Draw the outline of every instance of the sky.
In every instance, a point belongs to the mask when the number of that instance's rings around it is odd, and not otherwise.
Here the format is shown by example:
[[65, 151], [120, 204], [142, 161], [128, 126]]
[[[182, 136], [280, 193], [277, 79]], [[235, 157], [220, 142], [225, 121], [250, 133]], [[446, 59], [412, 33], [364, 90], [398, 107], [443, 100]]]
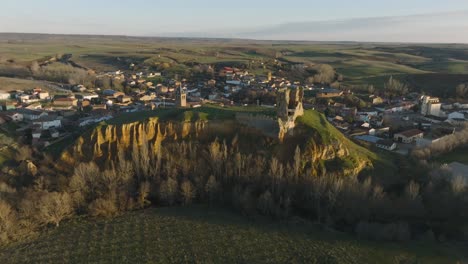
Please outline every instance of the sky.
[[142, 36], [232, 37], [262, 39], [321, 40], [380, 41], [413, 42], [468, 42], [468, 0], [321, 0], [239, 0], [231, 1], [209, 0], [131, 0], [17, 0], [11, 1], [3, 0], [0, 4], [0, 32], [75, 34], [100, 34]]

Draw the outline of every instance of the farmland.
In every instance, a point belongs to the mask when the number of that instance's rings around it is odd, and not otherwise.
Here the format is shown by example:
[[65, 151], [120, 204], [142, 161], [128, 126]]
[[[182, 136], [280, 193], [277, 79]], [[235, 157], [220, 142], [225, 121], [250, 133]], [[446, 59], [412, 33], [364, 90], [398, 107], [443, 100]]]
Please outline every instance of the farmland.
[[[393, 74], [402, 79], [407, 79], [411, 87], [415, 89], [441, 90], [437, 94], [453, 95], [454, 86], [468, 79], [468, 53], [465, 45], [432, 44], [424, 45], [369, 43], [338, 43], [270, 41], [215, 39], [134, 38], [130, 37], [93, 36], [27, 35], [1, 34], [0, 39], [0, 67], [8, 66], [8, 61], [21, 65], [27, 65], [33, 61], [45, 61], [59, 54], [72, 54], [71, 60], [78, 65], [99, 72], [127, 69], [131, 63], [154, 68], [169, 67], [164, 69], [181, 72], [190, 70], [192, 66], [200, 64], [242, 66], [257, 74], [265, 74], [277, 67], [275, 61], [288, 65], [302, 63], [311, 65], [330, 64], [343, 78], [343, 85], [357, 87], [372, 84], [381, 89], [384, 82]], [[420, 83], [425, 83], [424, 88], [420, 87]]]
[[212, 263], [284, 263], [288, 262], [303, 263], [453, 263], [462, 257], [461, 252], [443, 245], [423, 242], [415, 242], [403, 244], [389, 243], [374, 244], [370, 241], [359, 241], [342, 234], [322, 230], [317, 226], [299, 219], [283, 223], [261, 218], [252, 219], [234, 214], [224, 209], [211, 208], [204, 206], [193, 206], [189, 207], [147, 209], [142, 211], [126, 213], [113, 219], [74, 219], [27, 241], [11, 245], [3, 249], [0, 254], [0, 262], [5, 263], [57, 263], [61, 262], [84, 263], [146, 263], [150, 262], [167, 263], [191, 263], [195, 262]]

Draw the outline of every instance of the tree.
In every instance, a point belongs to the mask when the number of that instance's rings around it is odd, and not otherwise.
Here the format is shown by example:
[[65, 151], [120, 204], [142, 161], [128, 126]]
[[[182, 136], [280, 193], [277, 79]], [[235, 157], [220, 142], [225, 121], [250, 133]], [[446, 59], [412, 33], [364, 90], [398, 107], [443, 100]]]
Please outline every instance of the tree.
[[375, 93], [375, 89], [373, 85], [369, 85], [367, 88], [368, 93], [370, 94], [374, 94]]
[[325, 64], [320, 64], [317, 68], [318, 73], [313, 76], [313, 81], [316, 83], [332, 83], [335, 78], [335, 70], [331, 65]]
[[12, 235], [13, 235], [17, 219], [17, 214], [10, 204], [3, 200], [0, 200], [0, 242], [5, 242], [11, 239]]
[[45, 224], [51, 223], [58, 227], [60, 222], [64, 219], [72, 215], [73, 213], [72, 201], [69, 194], [65, 192], [60, 193], [58, 192], [53, 192], [49, 193], [44, 193], [40, 198], [37, 205], [37, 219], [41, 222]]
[[41, 69], [37, 61], [33, 61], [30, 66], [31, 74], [32, 72], [33, 76], [38, 74], [39, 73]]
[[301, 169], [302, 160], [300, 147], [298, 146], [296, 146], [294, 158], [294, 171], [296, 179], [298, 179], [300, 175]]
[[88, 210], [88, 211], [91, 216], [98, 217], [107, 217], [115, 215], [118, 211], [115, 201], [109, 198], [98, 198], [89, 205]]
[[177, 191], [178, 185], [178, 184], [176, 180], [175, 180], [171, 177], [168, 178], [168, 179], [162, 182], [160, 187], [159, 190], [159, 195], [161, 200], [169, 205], [173, 205], [175, 202], [176, 197], [178, 190]]
[[207, 195], [209, 202], [212, 203], [217, 199], [219, 192], [220, 187], [214, 175], [211, 175], [208, 180], [205, 186], [205, 191]]
[[185, 180], [181, 185], [181, 195], [183, 204], [186, 205], [190, 204], [195, 196], [195, 190], [192, 184], [189, 180]]
[[18, 148], [15, 157], [16, 161], [21, 161], [31, 159], [32, 155], [32, 151], [30, 147], [28, 146], [22, 146]]
[[262, 213], [267, 215], [271, 215], [275, 213], [275, 205], [271, 192], [267, 190], [259, 197], [257, 207], [260, 211]]
[[388, 81], [384, 84], [385, 94], [391, 98], [395, 96], [403, 96], [407, 94], [408, 93], [408, 89], [407, 85], [403, 83], [398, 80], [393, 78], [393, 76], [391, 76]]
[[468, 84], [461, 84], [456, 87], [456, 96], [461, 98], [465, 98], [468, 97]]
[[148, 198], [148, 197], [150, 193], [151, 186], [149, 182], [147, 181], [140, 183], [140, 186], [138, 194], [138, 203], [140, 208], [143, 208], [151, 204], [151, 203]]

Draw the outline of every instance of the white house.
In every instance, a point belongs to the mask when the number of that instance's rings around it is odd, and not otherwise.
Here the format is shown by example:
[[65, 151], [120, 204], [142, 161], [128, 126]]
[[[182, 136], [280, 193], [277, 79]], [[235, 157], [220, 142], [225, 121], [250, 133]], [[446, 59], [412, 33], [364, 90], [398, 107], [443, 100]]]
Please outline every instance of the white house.
[[60, 134], [55, 128], [51, 128], [49, 131], [52, 138], [57, 138], [61, 135]]
[[78, 125], [81, 127], [82, 127], [97, 123], [114, 118], [111, 116], [100, 116], [96, 117], [91, 117], [83, 118], [78, 121]]
[[34, 139], [38, 139], [41, 137], [42, 131], [40, 129], [36, 129], [32, 131], [32, 138]]
[[397, 146], [396, 143], [391, 140], [380, 140], [376, 142], [376, 146], [379, 148], [380, 148], [391, 151], [395, 150]]
[[34, 122], [33, 120], [33, 125], [40, 127], [40, 129], [45, 130], [52, 128], [58, 128], [62, 126], [61, 119], [55, 116], [47, 116], [35, 120]]
[[398, 142], [407, 143], [411, 143], [416, 141], [416, 139], [421, 138], [423, 138], [424, 132], [417, 129], [412, 129], [410, 130], [405, 131], [395, 134], [394, 136], [394, 140]]
[[24, 120], [29, 120], [29, 121], [38, 119], [42, 117], [48, 116], [48, 113], [43, 111], [34, 110], [21, 108], [16, 110], [18, 111], [17, 112], [23, 115]]
[[19, 122], [23, 121], [23, 117], [24, 118], [22, 114], [15, 112], [10, 112], [12, 113], [7, 113], [5, 116], [9, 119], [14, 122]]
[[442, 104], [440, 103], [439, 98], [432, 97], [428, 96], [424, 96], [422, 97], [421, 114], [423, 115], [427, 115], [440, 116], [441, 114], [441, 106]]
[[30, 95], [22, 94], [24, 95], [21, 95], [17, 98], [21, 101], [20, 102], [24, 103], [29, 101], [30, 99]]
[[10, 99], [11, 95], [8, 93], [6, 93], [0, 92], [0, 100], [5, 100]]
[[390, 132], [390, 127], [383, 127], [385, 128], [374, 129], [376, 128], [371, 128], [369, 131], [369, 135], [375, 136], [379, 136]]
[[39, 99], [44, 100], [49, 98], [50, 96], [48, 92], [40, 92], [38, 95]]
[[465, 114], [460, 112], [453, 112], [449, 114], [447, 115], [449, 116], [447, 116], [449, 120], [452, 119], [463, 119], [465, 118]]

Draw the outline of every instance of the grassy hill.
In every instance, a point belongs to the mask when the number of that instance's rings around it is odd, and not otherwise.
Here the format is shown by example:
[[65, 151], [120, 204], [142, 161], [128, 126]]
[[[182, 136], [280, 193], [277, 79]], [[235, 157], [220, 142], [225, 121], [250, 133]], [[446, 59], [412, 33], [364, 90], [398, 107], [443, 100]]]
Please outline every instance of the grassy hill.
[[317, 227], [304, 221], [286, 222], [275, 222], [265, 219], [250, 219], [222, 210], [200, 206], [189, 207], [148, 209], [124, 214], [113, 219], [76, 219], [63, 224], [57, 228], [51, 229], [35, 238], [0, 249], [0, 263], [192, 263], [455, 263], [461, 252], [445, 245], [421, 243], [398, 244], [394, 243], [378, 243], [353, 239], [346, 235], [321, 230]]

